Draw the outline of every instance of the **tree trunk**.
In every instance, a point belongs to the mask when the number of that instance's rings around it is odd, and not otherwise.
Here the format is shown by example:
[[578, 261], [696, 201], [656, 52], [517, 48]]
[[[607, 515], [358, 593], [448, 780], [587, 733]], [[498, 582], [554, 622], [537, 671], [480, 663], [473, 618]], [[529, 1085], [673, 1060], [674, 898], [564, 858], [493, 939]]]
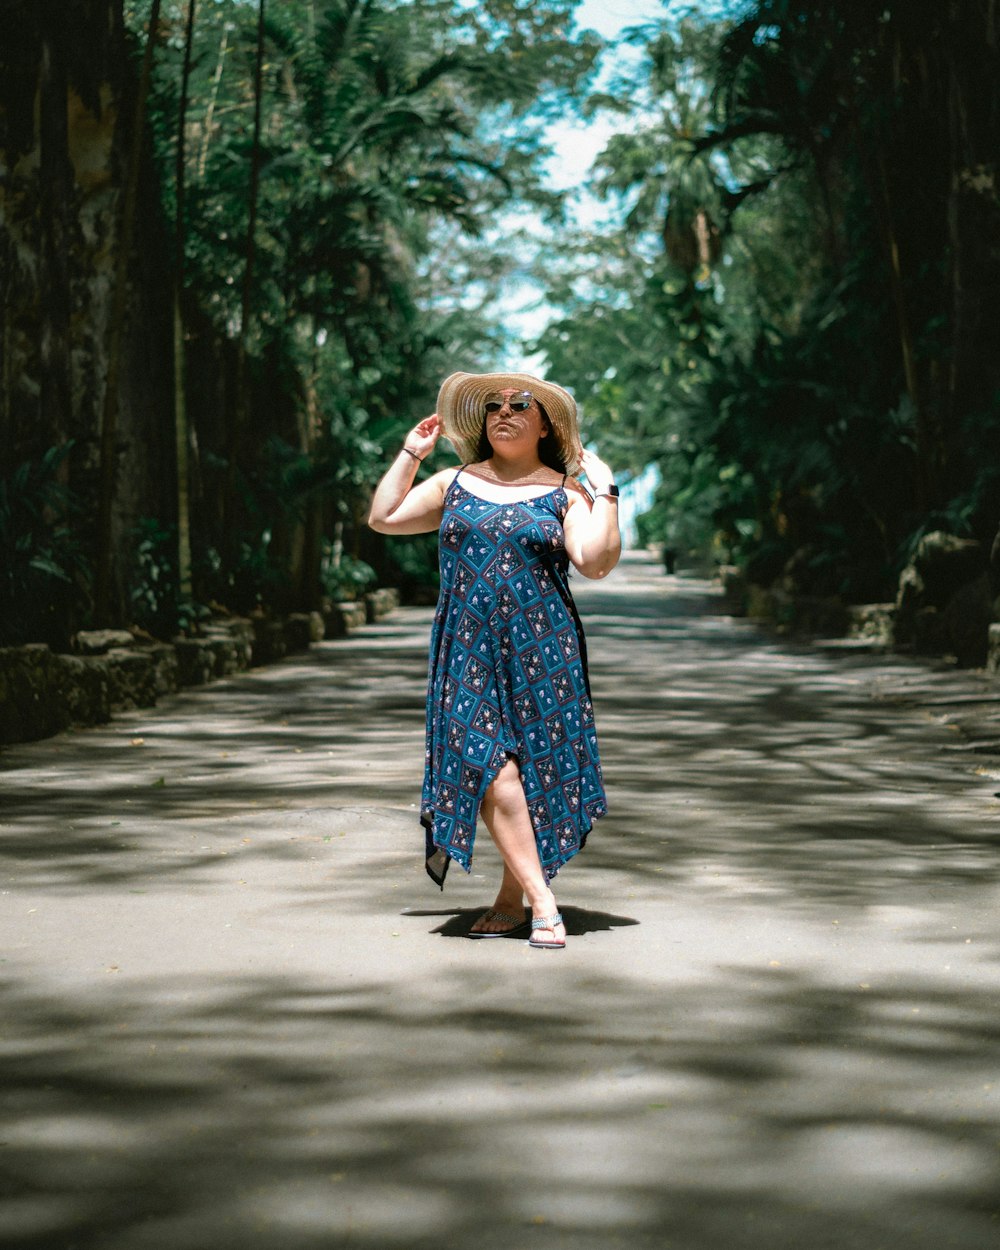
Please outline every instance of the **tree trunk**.
[[245, 268], [241, 302], [240, 353], [241, 384], [245, 384], [245, 366], [256, 257], [256, 229], [258, 213], [261, 152], [260, 138], [261, 134], [262, 112], [265, 0], [259, 0], [256, 58], [254, 84], [254, 119], [252, 143]]
[[177, 489], [177, 536], [178, 590], [182, 600], [191, 600], [193, 593], [191, 563], [188, 451], [189, 435], [185, 383], [185, 344], [182, 303], [185, 281], [185, 190], [186, 123], [196, 0], [189, 0], [188, 6], [178, 115], [175, 178], [176, 189], [175, 254], [174, 343], [174, 401]]
[[128, 270], [138, 202], [139, 177], [146, 108], [161, 0], [153, 0], [140, 81], [136, 99], [128, 166], [123, 196], [118, 234], [113, 297], [109, 329], [108, 363], [100, 438], [99, 482], [95, 571], [95, 624], [108, 624], [113, 616], [111, 588], [113, 555], [112, 546], [112, 517], [115, 499], [117, 475], [117, 432], [119, 393], [128, 287]]
[[227, 529], [230, 537], [234, 537], [234, 525], [237, 459], [249, 418], [249, 396], [247, 382], [247, 346], [256, 257], [256, 241], [260, 172], [260, 142], [262, 110], [265, 1], [259, 0], [254, 88], [254, 119], [251, 158], [246, 255], [241, 302], [241, 320], [237, 351], [237, 371], [235, 404], [230, 428], [227, 452], [227, 468], [225, 496]]
[[[946, 103], [949, 131], [951, 173], [947, 223], [950, 244], [951, 346], [947, 394], [947, 436], [958, 452], [972, 450], [960, 447], [958, 439], [963, 419], [987, 412], [1000, 392], [1000, 322], [995, 300], [1000, 284], [1000, 176], [997, 154], [1000, 149], [1000, 109], [996, 79], [998, 34], [993, 3], [983, 8], [972, 29], [965, 6], [954, 1], [950, 7], [952, 36], [949, 49]], [[974, 457], [981, 464], [981, 451]]]
[[[41, 439], [45, 445], [59, 444], [69, 437], [72, 426], [72, 390], [70, 366], [70, 318], [71, 296], [69, 265], [73, 249], [69, 213], [74, 200], [74, 176], [68, 152], [68, 88], [66, 68], [60, 43], [48, 28], [42, 42], [39, 81], [40, 197], [43, 243], [43, 266], [45, 297], [40, 303]], [[46, 27], [56, 20], [52, 13], [47, 14]]]
[[[301, 610], [311, 610], [319, 606], [321, 598], [320, 568], [322, 557], [322, 544], [326, 501], [312, 492], [306, 501], [301, 525], [302, 531], [300, 568], [296, 579]], [[300, 445], [303, 452], [314, 462], [322, 437], [322, 419], [317, 391], [318, 365], [316, 342], [317, 329], [314, 317], [310, 317], [311, 352], [309, 372], [305, 380], [305, 405], [299, 409], [298, 420]]]
[[198, 160], [198, 176], [200, 180], [204, 177], [210, 145], [214, 114], [223, 72], [228, 44], [228, 26], [223, 23], [215, 72], [213, 77], [211, 93], [207, 104], [203, 126], [203, 133]]

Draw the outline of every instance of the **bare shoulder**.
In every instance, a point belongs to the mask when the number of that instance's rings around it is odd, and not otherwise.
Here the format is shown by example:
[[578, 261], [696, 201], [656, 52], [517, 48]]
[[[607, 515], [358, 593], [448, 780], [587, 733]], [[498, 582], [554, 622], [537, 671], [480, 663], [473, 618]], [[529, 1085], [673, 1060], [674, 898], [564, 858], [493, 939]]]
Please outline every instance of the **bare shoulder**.
[[591, 496], [575, 477], [567, 476], [564, 486], [570, 505], [582, 505], [589, 509], [591, 504]]
[[438, 471], [433, 474], [427, 479], [425, 484], [429, 486], [433, 486], [440, 490], [442, 496], [455, 479], [460, 471], [461, 466], [456, 465]]

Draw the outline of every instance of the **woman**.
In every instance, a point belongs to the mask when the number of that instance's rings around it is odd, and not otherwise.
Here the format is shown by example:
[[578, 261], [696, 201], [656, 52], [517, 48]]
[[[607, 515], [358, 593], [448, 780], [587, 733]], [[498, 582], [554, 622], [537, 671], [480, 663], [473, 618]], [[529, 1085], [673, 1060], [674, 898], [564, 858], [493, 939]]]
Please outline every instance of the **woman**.
[[[584, 634], [567, 583], [568, 563], [590, 578], [605, 577], [620, 556], [616, 487], [608, 465], [580, 446], [574, 399], [559, 387], [523, 373], [455, 374], [444, 380], [435, 413], [415, 426], [374, 494], [369, 523], [377, 532], [402, 535], [439, 530], [441, 590], [431, 638], [425, 777], [420, 818], [427, 832], [427, 871], [441, 887], [451, 858], [470, 869], [477, 816], [481, 814], [504, 862], [503, 880], [492, 907], [473, 924], [470, 937], [501, 937], [527, 928], [525, 895], [532, 912], [530, 945], [542, 949], [564, 948], [567, 935], [548, 881], [584, 844], [594, 820], [606, 811], [587, 675]], [[416, 471], [443, 432], [464, 462], [414, 486]], [[571, 474], [582, 468], [594, 492], [593, 501]]]

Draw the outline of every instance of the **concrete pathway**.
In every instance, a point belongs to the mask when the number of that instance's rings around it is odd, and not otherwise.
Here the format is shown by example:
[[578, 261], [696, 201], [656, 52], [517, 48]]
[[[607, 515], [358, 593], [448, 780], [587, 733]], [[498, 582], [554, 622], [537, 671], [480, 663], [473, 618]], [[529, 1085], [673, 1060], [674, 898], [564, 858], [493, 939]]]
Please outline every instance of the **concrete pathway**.
[[598, 721], [612, 812], [556, 882], [571, 941], [564, 953], [531, 951], [520, 939], [470, 943], [463, 935], [492, 894], [499, 863], [484, 833], [472, 877], [453, 869], [443, 896], [423, 874], [417, 821], [428, 610], [408, 609], [342, 642], [92, 729], [9, 750], [0, 758], [0, 1052], [2, 1059], [0, 1246], [74, 1250], [452, 1250], [792, 1250], [985, 1250], [1000, 1242], [1000, 760], [974, 751], [955, 725], [996, 702], [982, 677], [839, 648], [789, 645], [725, 617], [708, 583], [668, 577], [635, 555], [604, 585], [576, 584], [590, 636]]

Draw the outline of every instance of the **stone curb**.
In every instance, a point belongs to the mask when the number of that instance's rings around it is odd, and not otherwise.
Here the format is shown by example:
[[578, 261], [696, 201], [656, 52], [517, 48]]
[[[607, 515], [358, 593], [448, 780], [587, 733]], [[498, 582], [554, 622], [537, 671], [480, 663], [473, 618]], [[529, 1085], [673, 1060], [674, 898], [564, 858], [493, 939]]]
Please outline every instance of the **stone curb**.
[[[835, 597], [823, 597], [795, 594], [773, 587], [768, 588], [747, 582], [739, 570], [726, 568], [721, 571], [720, 578], [725, 604], [730, 615], [748, 618], [773, 629], [780, 634], [803, 635], [809, 637], [842, 638], [871, 649], [955, 660], [947, 635], [942, 632], [942, 614], [933, 608], [921, 609], [914, 614], [914, 638], [904, 642], [897, 638], [898, 605], [891, 603], [847, 605]], [[1000, 676], [1000, 621], [987, 625], [985, 657], [972, 664], [958, 656], [961, 668], [984, 668], [991, 676]]]
[[118, 711], [155, 705], [159, 697], [182, 688], [200, 685], [307, 650], [314, 642], [345, 637], [353, 630], [387, 616], [400, 605], [398, 590], [383, 587], [366, 595], [363, 601], [325, 604], [323, 612], [299, 613], [280, 618], [228, 618], [211, 620], [197, 637], [177, 637], [168, 642], [144, 641], [123, 630], [81, 631], [75, 641], [77, 654], [56, 654], [45, 644], [0, 648], [0, 746], [47, 738], [72, 726], [104, 724]]

